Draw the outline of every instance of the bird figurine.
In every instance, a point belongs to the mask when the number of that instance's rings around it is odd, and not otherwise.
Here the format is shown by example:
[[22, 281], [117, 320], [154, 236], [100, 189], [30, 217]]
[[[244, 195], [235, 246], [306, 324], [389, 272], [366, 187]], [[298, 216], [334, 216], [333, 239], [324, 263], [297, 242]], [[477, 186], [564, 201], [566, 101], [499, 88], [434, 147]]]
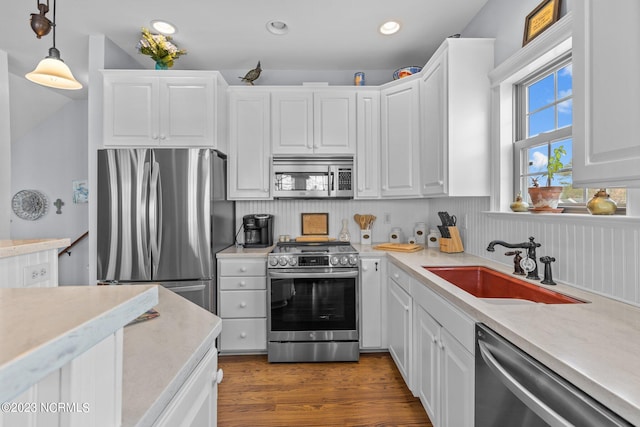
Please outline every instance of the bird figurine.
[[238, 77], [243, 81], [248, 83], [253, 86], [253, 82], [258, 79], [262, 71], [260, 61], [259, 61], [256, 67], [257, 68], [251, 69], [253, 70], [248, 71], [244, 77]]

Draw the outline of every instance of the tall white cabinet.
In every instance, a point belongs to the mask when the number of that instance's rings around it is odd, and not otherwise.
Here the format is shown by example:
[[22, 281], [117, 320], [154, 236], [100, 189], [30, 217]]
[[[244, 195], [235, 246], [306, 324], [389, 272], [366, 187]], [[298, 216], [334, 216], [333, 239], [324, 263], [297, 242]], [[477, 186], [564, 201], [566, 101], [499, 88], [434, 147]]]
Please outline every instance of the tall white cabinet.
[[387, 294], [386, 261], [385, 257], [375, 256], [371, 257], [362, 253], [360, 255], [360, 267], [361, 271], [360, 278], [360, 314], [359, 318], [360, 324], [360, 348], [366, 350], [378, 350], [387, 348]]
[[488, 196], [490, 191], [489, 173], [490, 93], [488, 74], [494, 67], [494, 39], [446, 39], [423, 69], [420, 85], [421, 128], [420, 145], [420, 193], [424, 196]]
[[363, 199], [366, 198], [380, 198], [380, 92], [377, 90], [369, 90], [357, 92], [356, 104], [357, 116], [356, 122], [357, 126], [356, 138], [357, 140], [356, 163], [356, 187], [355, 198]]
[[[640, 146], [637, 133], [637, 121], [640, 116], [640, 102], [637, 95], [640, 91], [640, 57], [636, 54], [640, 49], [640, 29], [636, 23], [640, 13], [640, 2], [633, 0], [619, 0], [614, 3], [604, 0], [582, 0], [574, 3], [573, 38], [573, 89], [574, 93], [573, 130], [573, 185], [595, 187], [640, 186]], [[615, 47], [624, 42], [624, 52]]]
[[266, 91], [248, 90], [253, 88], [232, 88], [229, 97], [230, 110], [229, 117], [229, 137], [230, 141], [228, 167], [229, 189], [229, 198], [238, 200], [245, 199], [270, 199], [270, 164], [271, 154], [270, 135], [271, 123], [270, 116], [270, 93]]
[[381, 94], [381, 197], [416, 197], [420, 195], [420, 130], [419, 81], [409, 77], [407, 81], [400, 81], [382, 89]]

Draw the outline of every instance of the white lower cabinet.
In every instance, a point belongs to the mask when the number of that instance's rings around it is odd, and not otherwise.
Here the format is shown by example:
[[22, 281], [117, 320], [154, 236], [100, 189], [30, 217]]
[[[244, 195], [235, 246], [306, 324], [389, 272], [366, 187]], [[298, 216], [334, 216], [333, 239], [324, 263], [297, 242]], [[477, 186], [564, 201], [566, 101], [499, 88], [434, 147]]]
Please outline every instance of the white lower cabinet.
[[422, 283], [392, 263], [388, 262], [387, 326], [388, 346], [391, 355], [406, 383], [415, 396], [419, 397], [433, 425], [437, 427], [472, 427], [474, 423], [474, 389], [475, 385], [474, 332], [475, 322]]
[[267, 307], [266, 276], [266, 257], [253, 257], [249, 258], [218, 259], [218, 283], [219, 287], [218, 302], [218, 314], [222, 319], [222, 330], [219, 344], [221, 352], [266, 352]]
[[388, 349], [400, 372], [408, 386], [411, 390], [411, 361], [412, 339], [412, 300], [410, 294], [406, 292], [396, 280], [390, 279], [388, 283], [387, 308], [387, 325]]
[[473, 354], [474, 344], [474, 321], [456, 309], [421, 283], [413, 279], [411, 293], [414, 305], [414, 370], [413, 391], [420, 399], [432, 423], [437, 427], [470, 427], [474, 425], [474, 406], [475, 362]]
[[385, 271], [386, 269], [386, 259], [380, 257], [372, 258], [364, 257], [361, 253], [360, 296], [360, 348], [366, 350], [387, 349], [386, 329], [387, 297], [387, 284]]
[[217, 350], [213, 347], [199, 363], [180, 389], [154, 424], [155, 427], [172, 427], [176, 426], [185, 427], [213, 427], [217, 425], [217, 390], [218, 384], [222, 379], [222, 371], [217, 370]]

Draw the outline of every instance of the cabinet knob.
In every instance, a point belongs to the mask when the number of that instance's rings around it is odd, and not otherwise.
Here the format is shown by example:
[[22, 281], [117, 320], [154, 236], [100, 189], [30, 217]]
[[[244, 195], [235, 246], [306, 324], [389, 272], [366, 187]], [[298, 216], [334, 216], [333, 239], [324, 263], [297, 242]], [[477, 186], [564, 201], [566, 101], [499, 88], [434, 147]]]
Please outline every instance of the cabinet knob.
[[364, 192], [364, 188], [362, 187], [358, 187], [358, 191], [362, 192], [363, 190]]
[[242, 308], [246, 308], [247, 304], [247, 303], [243, 301], [243, 302], [240, 303], [240, 307]]
[[388, 190], [388, 186], [384, 185], [386, 186], [382, 186], [383, 191], [384, 190]]
[[160, 139], [162, 140], [166, 140], [167, 139], [165, 135], [160, 135]]
[[247, 271], [247, 267], [244, 267], [244, 266], [240, 268], [241, 273], [242, 272], [246, 272]]
[[245, 339], [247, 337], [247, 333], [245, 332], [241, 332], [240, 334], [240, 338], [243, 339]]
[[269, 191], [269, 189], [268, 188], [264, 188], [263, 191], [263, 192], [268, 193]]
[[434, 335], [432, 338], [432, 343], [435, 343], [433, 344], [437, 343], [437, 339]]
[[445, 348], [445, 346], [443, 342], [442, 341], [441, 339], [439, 342], [439, 348], [442, 350], [446, 349]]
[[218, 369], [218, 370], [214, 376], [214, 381], [215, 379], [216, 384], [220, 384], [223, 380], [224, 376], [224, 374], [222, 369]]
[[368, 267], [364, 266], [362, 268], [363, 271], [368, 271]]
[[157, 140], [158, 139], [158, 135], [154, 135], [156, 134], [152, 135], [152, 139], [154, 140]]
[[404, 308], [404, 310], [408, 312], [410, 307], [405, 305]]
[[240, 281], [239, 284], [240, 287], [244, 287], [246, 286], [246, 282], [244, 281]]
[[394, 273], [393, 276], [396, 280], [397, 279], [400, 277], [398, 273]]

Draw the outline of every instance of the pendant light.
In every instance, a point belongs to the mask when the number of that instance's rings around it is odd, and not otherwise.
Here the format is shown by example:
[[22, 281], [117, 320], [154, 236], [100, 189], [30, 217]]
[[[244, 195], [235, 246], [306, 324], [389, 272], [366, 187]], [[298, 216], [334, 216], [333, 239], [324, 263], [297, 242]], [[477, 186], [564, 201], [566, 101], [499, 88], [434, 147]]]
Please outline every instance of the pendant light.
[[[55, 47], [56, 33], [56, 0], [53, 0], [53, 21], [51, 24], [53, 31], [53, 45], [49, 50], [49, 55], [39, 62], [35, 70], [25, 75], [27, 79], [33, 82], [44, 86], [61, 89], [72, 90], [82, 89], [82, 85], [75, 79], [68, 66], [61, 60], [59, 50]], [[44, 15], [48, 9], [48, 0], [47, 0], [46, 11], [44, 5], [38, 4], [38, 7], [41, 12], [40, 15], [32, 14], [32, 22], [34, 18], [34, 15], [39, 17]], [[33, 28], [37, 36], [41, 35]]]

